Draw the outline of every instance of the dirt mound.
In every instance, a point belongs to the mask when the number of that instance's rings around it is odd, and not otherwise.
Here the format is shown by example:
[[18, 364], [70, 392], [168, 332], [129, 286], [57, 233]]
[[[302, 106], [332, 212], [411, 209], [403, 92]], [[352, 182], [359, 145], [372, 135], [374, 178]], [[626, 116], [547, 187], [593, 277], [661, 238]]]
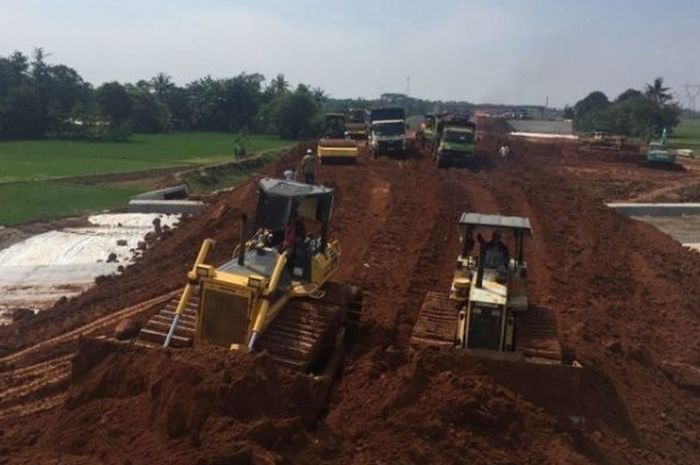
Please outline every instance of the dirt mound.
[[508, 124], [506, 120], [502, 118], [497, 118], [487, 117], [481, 116], [476, 118], [477, 129], [483, 132], [495, 134], [508, 134], [512, 129]]
[[[299, 463], [425, 463], [439, 454], [441, 463], [530, 463], [530, 458], [537, 455], [539, 463], [589, 463], [576, 451], [577, 444], [569, 435], [578, 434], [574, 428], [496, 383], [487, 366], [451, 351], [404, 352], [399, 350], [377, 351], [351, 369], [354, 377], [361, 374], [377, 381], [372, 390], [347, 393], [362, 403], [379, 404], [379, 410], [366, 409], [361, 413], [341, 407], [334, 409], [328, 423], [342, 422], [342, 435], [323, 426], [310, 430], [320, 414], [315, 397], [316, 383], [313, 377], [283, 370], [269, 361], [265, 354], [251, 355], [211, 349], [181, 353], [146, 352], [93, 339], [83, 340], [73, 365], [72, 377], [65, 406], [54, 412], [51, 421], [29, 422], [11, 431], [10, 438], [32, 437], [32, 453], [27, 456], [39, 461], [57, 453], [78, 463], [91, 457], [101, 457], [108, 463], [143, 463], [151, 457], [168, 457], [167, 463], [249, 463], [254, 464]], [[14, 458], [20, 460], [29, 450], [22, 448]]]
[[[578, 435], [572, 425], [563, 423], [553, 415], [525, 400], [514, 391], [504, 387], [493, 377], [493, 372], [503, 370], [448, 349], [428, 349], [417, 352], [406, 352], [393, 348], [373, 352], [371, 356], [351, 368], [351, 378], [370, 380], [363, 386], [349, 383], [344, 385], [336, 395], [344, 401], [333, 407], [328, 422], [346, 438], [354, 442], [359, 450], [359, 463], [428, 463], [437, 458], [438, 463], [477, 463], [481, 464], [510, 463], [588, 463], [575, 449], [579, 446], [570, 434]], [[362, 416], [355, 415], [351, 406], [364, 405]], [[525, 384], [530, 380], [526, 374], [516, 382]]]
[[[239, 454], [247, 460], [239, 463], [276, 463], [278, 443], [281, 449], [298, 440], [303, 443], [307, 435], [305, 427], [312, 425], [318, 417], [320, 404], [316, 401], [318, 384], [314, 377], [284, 370], [275, 365], [265, 354], [251, 355], [213, 349], [171, 354], [155, 351], [146, 351], [93, 339], [81, 340], [79, 352], [73, 363], [73, 372], [66, 402], [48, 426], [26, 424], [18, 434], [35, 437], [37, 450], [50, 450], [71, 456], [94, 457], [110, 455], [115, 447], [122, 451], [113, 463], [142, 463], [144, 456], [172, 457], [166, 463], [229, 463], [230, 457]], [[96, 428], [85, 429], [85, 425], [101, 425]], [[109, 435], [109, 442], [105, 444], [105, 435]]]

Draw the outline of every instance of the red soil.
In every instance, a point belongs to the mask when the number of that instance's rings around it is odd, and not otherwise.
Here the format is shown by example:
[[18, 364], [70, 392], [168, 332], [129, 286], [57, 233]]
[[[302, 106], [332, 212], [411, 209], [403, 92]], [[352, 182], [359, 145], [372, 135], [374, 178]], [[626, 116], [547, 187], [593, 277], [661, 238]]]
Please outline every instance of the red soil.
[[[484, 161], [481, 171], [435, 168], [428, 157], [416, 155], [405, 161], [361, 159], [357, 166], [322, 166], [318, 180], [338, 188], [332, 235], [341, 241], [343, 253], [339, 278], [365, 290], [363, 328], [346, 358], [343, 372], [324, 411], [314, 405], [314, 379], [275, 367], [266, 357], [197, 350], [172, 355], [156, 352], [106, 351], [96, 342], [83, 341], [70, 379], [54, 390], [66, 395], [58, 407], [22, 417], [20, 421], [0, 417], [0, 463], [144, 463], [209, 464], [325, 463], [340, 464], [387, 463], [564, 464], [697, 464], [700, 460], [698, 392], [673, 383], [664, 367], [694, 367], [700, 365], [700, 345], [697, 338], [700, 302], [700, 260], [651, 227], [623, 217], [601, 204], [611, 198], [610, 181], [622, 189], [637, 186], [660, 187], [673, 176], [691, 178], [687, 173], [659, 173], [599, 154], [592, 160], [568, 145], [511, 141], [513, 159], [501, 168]], [[536, 237], [526, 243], [532, 304], [554, 311], [564, 347], [574, 352], [585, 369], [575, 372], [480, 361], [451, 350], [409, 350], [408, 337], [426, 291], [447, 289], [459, 247], [455, 224], [460, 212], [470, 209], [480, 212], [525, 215], [531, 219]], [[140, 263], [70, 302], [22, 324], [0, 329], [8, 353], [180, 286], [203, 237], [215, 237], [220, 241], [211, 261], [222, 262], [235, 245], [239, 212], [254, 209], [256, 183], [252, 181], [214, 201], [209, 212], [187, 222], [166, 240], [158, 241]], [[12, 362], [15, 369], [77, 349], [70, 341]], [[502, 136], [486, 136], [478, 145], [483, 155], [494, 154]], [[274, 175], [299, 158], [300, 149], [264, 171]], [[35, 391], [31, 401], [48, 395]]]

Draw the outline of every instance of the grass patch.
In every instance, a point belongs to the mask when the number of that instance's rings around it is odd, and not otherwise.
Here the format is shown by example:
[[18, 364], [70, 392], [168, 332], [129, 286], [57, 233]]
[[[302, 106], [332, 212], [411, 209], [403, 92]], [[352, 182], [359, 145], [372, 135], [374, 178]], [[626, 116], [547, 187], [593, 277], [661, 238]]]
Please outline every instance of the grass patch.
[[693, 149], [695, 158], [696, 157], [700, 156], [700, 119], [685, 119], [674, 129], [672, 137], [669, 140], [671, 147], [679, 149]]
[[10, 225], [41, 218], [48, 218], [79, 214], [91, 211], [96, 211], [118, 207], [126, 204], [130, 197], [140, 192], [139, 188], [127, 188], [63, 184], [54, 182], [33, 182], [31, 183], [18, 183], [0, 184], [0, 197], [4, 200], [0, 206], [0, 225]]
[[[153, 169], [183, 166], [183, 170], [203, 165], [232, 161], [236, 135], [221, 133], [180, 133], [174, 134], [136, 135], [126, 142], [44, 141], [22, 141], [0, 142], [0, 225], [10, 225], [37, 219], [79, 214], [125, 206], [131, 196], [153, 188], [153, 179], [116, 180], [96, 185], [81, 185], [60, 179], [95, 175], [136, 172]], [[239, 171], [222, 172], [212, 171], [216, 175], [193, 180], [196, 192], [208, 191], [236, 184], [245, 179], [251, 172], [273, 159], [284, 148], [292, 146], [294, 142], [267, 135], [248, 135], [243, 141], [248, 154], [264, 151], [270, 152], [251, 165], [245, 163]], [[254, 166], [249, 172], [247, 166]]]
[[[16, 141], [0, 143], [0, 183], [24, 181], [47, 180], [67, 177], [129, 172], [182, 165], [184, 167], [233, 160], [234, 135], [222, 133], [179, 133], [174, 134], [135, 135], [127, 142], [116, 143], [106, 142], [63, 141]], [[294, 143], [275, 136], [265, 135], [249, 135], [243, 141], [248, 153], [289, 146]]]
[[195, 172], [188, 174], [184, 179], [192, 192], [197, 193], [209, 192], [234, 186], [247, 180], [250, 174], [254, 172], [278, 158], [286, 151], [283, 150], [273, 150], [262, 153], [253, 159], [247, 160], [237, 163], [205, 167]]

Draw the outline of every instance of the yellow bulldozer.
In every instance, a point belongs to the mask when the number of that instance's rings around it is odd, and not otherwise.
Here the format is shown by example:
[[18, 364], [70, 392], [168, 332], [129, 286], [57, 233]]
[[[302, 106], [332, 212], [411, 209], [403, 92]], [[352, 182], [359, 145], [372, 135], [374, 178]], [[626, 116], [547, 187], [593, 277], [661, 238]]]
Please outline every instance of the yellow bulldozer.
[[[527, 289], [527, 264], [524, 258], [525, 239], [532, 234], [529, 218], [473, 213], [462, 213], [458, 226], [463, 249], [457, 259], [457, 265], [449, 293], [429, 292], [422, 305], [410, 340], [414, 346], [430, 345], [447, 346], [467, 350], [471, 353], [492, 358], [522, 359], [557, 364], [563, 361], [562, 351], [557, 334], [555, 318], [549, 310], [529, 307]], [[512, 257], [500, 236], [505, 230], [513, 233], [514, 253]], [[494, 234], [488, 243], [479, 233], [474, 241], [474, 233], [478, 230], [489, 230]], [[473, 250], [478, 241], [478, 254]]]
[[[303, 372], [326, 373], [336, 368], [344, 350], [346, 329], [358, 320], [361, 307], [360, 292], [350, 286], [330, 281], [339, 268], [341, 252], [337, 241], [328, 241], [328, 234], [335, 192], [329, 188], [270, 178], [260, 180], [254, 232], [249, 238], [246, 217], [242, 217], [241, 240], [231, 260], [217, 267], [206, 263], [206, 256], [213, 244], [212, 240], [206, 239], [187, 278], [187, 284], [179, 301], [163, 308], [141, 329], [137, 341], [140, 345], [180, 348], [192, 346], [214, 345], [234, 350], [251, 351], [266, 350], [273, 359], [283, 365]], [[304, 232], [304, 222], [319, 233], [315, 236]]]

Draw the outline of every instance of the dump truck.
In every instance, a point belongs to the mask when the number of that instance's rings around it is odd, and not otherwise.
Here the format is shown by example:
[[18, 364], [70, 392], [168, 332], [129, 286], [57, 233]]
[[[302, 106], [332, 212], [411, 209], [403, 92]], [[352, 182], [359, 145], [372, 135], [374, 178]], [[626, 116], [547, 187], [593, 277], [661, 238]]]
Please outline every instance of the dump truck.
[[[247, 217], [242, 218], [241, 237], [232, 259], [217, 267], [206, 262], [207, 255], [214, 243], [209, 239], [205, 240], [187, 278], [187, 283], [178, 302], [164, 307], [141, 329], [136, 343], [152, 347], [179, 348], [210, 345], [238, 351], [266, 351], [273, 360], [295, 370], [331, 376], [338, 365], [344, 349], [346, 331], [359, 317], [361, 297], [359, 291], [349, 285], [332, 281], [340, 265], [341, 250], [337, 241], [329, 241], [328, 234], [334, 195], [333, 189], [278, 179], [265, 178], [260, 181], [254, 233], [248, 236]], [[303, 221], [316, 224], [317, 236], [301, 232]]]
[[435, 139], [433, 146], [433, 157], [438, 167], [446, 167], [451, 165], [472, 166], [475, 164], [475, 138], [476, 128], [475, 124], [471, 122], [468, 115], [446, 115], [437, 120], [436, 126]]
[[367, 140], [368, 134], [368, 125], [367, 121], [368, 119], [367, 110], [363, 109], [348, 109], [345, 122], [345, 138], [353, 140]]
[[359, 153], [358, 143], [352, 140], [346, 139], [346, 125], [345, 114], [341, 113], [326, 113], [325, 118], [323, 136], [319, 141], [317, 148], [317, 154], [321, 164], [334, 162], [339, 163], [355, 163]]
[[403, 108], [379, 108], [370, 110], [370, 122], [369, 149], [373, 158], [380, 154], [389, 154], [406, 155], [407, 147], [405, 111]]
[[[466, 350], [473, 354], [486, 357], [505, 358], [555, 364], [573, 362], [565, 358], [557, 334], [555, 318], [548, 310], [530, 308], [527, 289], [528, 267], [524, 257], [525, 240], [532, 235], [530, 220], [524, 217], [493, 215], [466, 212], [461, 215], [459, 222], [459, 232], [462, 245], [449, 293], [433, 292], [427, 293], [411, 336], [411, 343], [415, 346], [436, 345]], [[475, 242], [473, 234], [478, 231], [491, 231], [496, 234], [511, 233], [514, 252], [511, 256], [507, 249], [498, 246], [498, 241], [486, 242], [479, 233]], [[478, 255], [473, 249], [478, 241]]]

